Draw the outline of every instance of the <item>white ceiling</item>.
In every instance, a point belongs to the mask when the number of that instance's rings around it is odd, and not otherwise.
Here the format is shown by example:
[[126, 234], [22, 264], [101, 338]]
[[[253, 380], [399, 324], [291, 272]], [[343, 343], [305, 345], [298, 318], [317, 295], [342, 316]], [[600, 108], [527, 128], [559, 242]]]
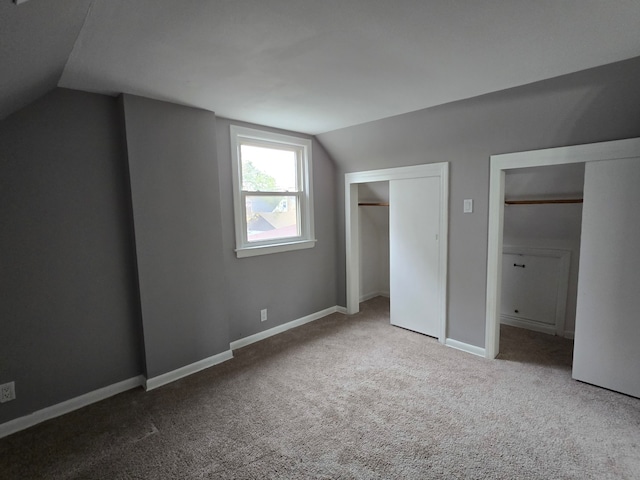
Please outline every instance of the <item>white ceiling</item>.
[[[221, 116], [313, 134], [324, 132], [532, 82], [640, 55], [640, 1], [634, 0], [188, 0], [94, 0], [68, 60], [58, 83], [62, 87], [109, 94], [126, 92], [212, 110]], [[80, 11], [86, 0], [32, 1], [17, 7], [3, 0], [1, 15], [13, 8], [22, 31], [10, 30], [29, 44], [23, 49], [13, 41], [6, 47], [5, 19], [0, 19], [2, 47], [3, 75], [13, 78], [21, 65], [38, 67], [32, 56], [47, 57], [48, 44], [75, 36], [77, 19], [60, 19], [60, 9]], [[9, 93], [17, 98], [22, 93], [14, 87]], [[66, 48], [58, 47], [55, 54], [63, 55]], [[43, 21], [48, 29], [41, 34]]]

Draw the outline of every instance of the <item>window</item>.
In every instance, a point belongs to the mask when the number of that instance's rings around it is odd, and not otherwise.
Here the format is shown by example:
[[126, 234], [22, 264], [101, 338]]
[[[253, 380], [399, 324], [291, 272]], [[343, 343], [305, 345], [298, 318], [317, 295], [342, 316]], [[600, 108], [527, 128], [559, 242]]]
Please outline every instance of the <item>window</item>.
[[313, 221], [313, 205], [311, 187], [311, 140], [257, 130], [231, 125], [231, 142], [236, 240], [236, 252], [238, 257], [244, 257], [313, 247], [315, 243]]

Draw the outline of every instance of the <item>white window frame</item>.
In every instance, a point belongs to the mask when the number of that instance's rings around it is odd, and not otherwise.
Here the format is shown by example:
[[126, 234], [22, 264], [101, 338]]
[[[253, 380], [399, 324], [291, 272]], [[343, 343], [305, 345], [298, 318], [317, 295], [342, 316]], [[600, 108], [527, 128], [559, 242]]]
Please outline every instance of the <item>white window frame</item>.
[[[238, 258], [277, 253], [314, 247], [316, 241], [314, 231], [312, 183], [312, 143], [309, 139], [238, 126], [231, 124], [230, 129], [231, 142], [232, 174], [236, 244], [235, 252]], [[259, 192], [258, 195], [282, 195], [298, 197], [300, 235], [295, 237], [266, 240], [258, 242], [248, 242], [246, 234], [246, 195], [255, 195], [255, 192], [246, 192], [242, 190], [241, 162], [240, 147], [244, 144], [259, 145], [277, 147], [297, 152], [299, 192]]]

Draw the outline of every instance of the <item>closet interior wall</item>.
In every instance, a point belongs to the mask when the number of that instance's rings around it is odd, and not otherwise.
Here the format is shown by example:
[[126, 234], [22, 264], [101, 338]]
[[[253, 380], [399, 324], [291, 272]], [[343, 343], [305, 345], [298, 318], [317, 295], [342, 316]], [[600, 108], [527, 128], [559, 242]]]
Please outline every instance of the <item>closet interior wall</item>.
[[389, 263], [389, 182], [372, 182], [359, 184], [360, 249], [360, 302], [365, 301], [376, 296], [389, 296], [389, 284], [390, 280]]

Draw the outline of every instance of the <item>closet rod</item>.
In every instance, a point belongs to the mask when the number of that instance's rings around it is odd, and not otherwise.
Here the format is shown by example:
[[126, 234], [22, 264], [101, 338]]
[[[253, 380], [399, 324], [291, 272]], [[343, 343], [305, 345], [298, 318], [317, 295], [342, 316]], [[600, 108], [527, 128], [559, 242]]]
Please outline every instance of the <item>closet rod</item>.
[[379, 202], [359, 202], [358, 205], [361, 206], [389, 206], [389, 203]]
[[536, 200], [505, 200], [505, 205], [524, 205], [547, 204], [568, 204], [583, 203], [583, 198], [577, 198], [575, 199], [558, 199]]

